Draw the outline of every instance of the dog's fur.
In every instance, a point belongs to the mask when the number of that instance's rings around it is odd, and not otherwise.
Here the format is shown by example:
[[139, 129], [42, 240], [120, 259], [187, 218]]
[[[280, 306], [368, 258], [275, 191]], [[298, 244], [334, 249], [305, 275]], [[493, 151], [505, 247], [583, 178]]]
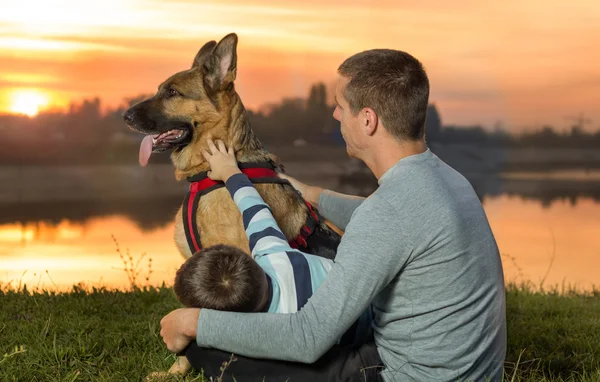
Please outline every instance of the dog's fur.
[[[160, 85], [155, 95], [133, 106], [124, 113], [124, 117], [130, 128], [148, 135], [160, 134], [175, 128], [187, 131], [183, 141], [165, 149], [173, 149], [171, 156], [177, 180], [183, 180], [190, 176], [210, 169], [201, 152], [207, 148], [207, 138], [219, 139], [235, 150], [237, 161], [241, 163], [256, 162], [270, 162], [281, 173], [283, 168], [277, 157], [266, 151], [251, 129], [244, 106], [234, 87], [237, 64], [236, 46], [238, 41], [236, 34], [229, 34], [218, 43], [211, 41], [205, 44], [197, 54], [190, 69], [175, 74]], [[201, 197], [198, 205], [197, 224], [200, 234], [202, 248], [218, 244], [234, 245], [249, 253], [249, 246], [238, 209], [225, 189], [218, 189]], [[307, 218], [307, 210], [291, 185], [271, 184], [257, 184], [256, 188], [271, 209], [278, 224], [288, 239], [296, 238]], [[321, 221], [309, 243], [308, 252], [330, 258], [334, 256], [340, 236]], [[180, 252], [187, 258], [192, 255], [186, 241], [180, 208], [176, 216], [175, 241]], [[165, 151], [161, 146], [153, 151]]]
[[[159, 134], [174, 129], [181, 129], [187, 132], [181, 139], [166, 147], [157, 147], [152, 151], [162, 151], [173, 149], [171, 156], [177, 180], [183, 180], [200, 172], [209, 170], [209, 166], [201, 154], [202, 150], [207, 148], [207, 138], [223, 140], [227, 147], [235, 149], [237, 162], [243, 163], [270, 162], [279, 172], [284, 169], [276, 156], [266, 151], [251, 130], [244, 106], [234, 88], [237, 64], [236, 54], [237, 38], [236, 34], [229, 34], [218, 43], [211, 41], [205, 44], [197, 54], [190, 69], [175, 74], [161, 84], [154, 96], [131, 107], [124, 114], [125, 122], [134, 130], [149, 135]], [[236, 246], [250, 254], [249, 245], [238, 209], [225, 188], [221, 188], [202, 196], [198, 204], [197, 221], [202, 248], [222, 243]], [[273, 184], [255, 184], [256, 189], [271, 208], [276, 221], [288, 240], [296, 238], [307, 219], [308, 213], [305, 205], [291, 185]], [[333, 259], [340, 240], [340, 234], [321, 221], [308, 240], [308, 247], [305, 251]], [[182, 255], [188, 259], [192, 254], [185, 239], [181, 206], [175, 217], [175, 242]], [[191, 368], [185, 357], [179, 357], [167, 373], [174, 374], [184, 374]], [[147, 376], [149, 380], [164, 377], [165, 373], [157, 372]]]

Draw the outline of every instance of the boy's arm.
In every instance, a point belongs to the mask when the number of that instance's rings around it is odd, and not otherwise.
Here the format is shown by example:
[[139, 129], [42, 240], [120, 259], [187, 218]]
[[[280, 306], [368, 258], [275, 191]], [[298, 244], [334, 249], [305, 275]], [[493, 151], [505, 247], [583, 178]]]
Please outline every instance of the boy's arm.
[[260, 266], [270, 278], [272, 291], [272, 300], [270, 305], [269, 312], [286, 313], [295, 313], [301, 309], [326, 278], [333, 265], [333, 261], [331, 260], [307, 254], [297, 250], [291, 250], [289, 251], [281, 251], [260, 255], [255, 259]]
[[290, 247], [284, 235], [278, 226], [269, 208], [246, 175], [241, 173], [231, 176], [226, 182], [226, 186], [236, 204], [241, 212], [252, 255], [271, 278], [273, 288], [278, 290], [273, 296], [278, 296], [280, 301], [276, 303], [277, 311], [281, 313], [292, 313], [297, 311], [306, 304], [308, 299], [324, 280], [331, 267], [333, 261], [301, 252]]
[[278, 226], [269, 206], [266, 204], [249, 179], [245, 174], [239, 173], [229, 177], [225, 183], [227, 189], [241, 212], [245, 231], [248, 238], [251, 252], [253, 258], [276, 252], [293, 251], [284, 235]]

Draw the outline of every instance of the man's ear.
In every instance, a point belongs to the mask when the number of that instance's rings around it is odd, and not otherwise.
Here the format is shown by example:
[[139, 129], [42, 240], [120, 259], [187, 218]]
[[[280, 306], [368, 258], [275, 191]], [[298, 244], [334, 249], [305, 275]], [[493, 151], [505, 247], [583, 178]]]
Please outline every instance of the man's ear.
[[377, 131], [378, 125], [379, 120], [377, 115], [373, 109], [368, 107], [362, 109], [360, 113], [364, 130], [367, 135], [371, 136]]
[[212, 54], [204, 64], [207, 70], [207, 73], [205, 77], [205, 85], [210, 89], [214, 91], [227, 88], [235, 80], [237, 65], [237, 56], [236, 51], [238, 39], [236, 34], [232, 33], [224, 37], [216, 46], [212, 52]]
[[207, 42], [198, 52], [194, 59], [192, 66], [192, 68], [201, 67], [211, 55], [214, 49], [217, 44], [216, 41], [212, 40], [212, 41]]

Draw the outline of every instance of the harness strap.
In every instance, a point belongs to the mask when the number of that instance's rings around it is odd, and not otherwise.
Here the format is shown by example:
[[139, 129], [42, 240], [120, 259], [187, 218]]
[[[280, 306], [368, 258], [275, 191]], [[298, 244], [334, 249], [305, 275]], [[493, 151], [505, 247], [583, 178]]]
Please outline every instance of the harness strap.
[[[220, 188], [225, 187], [224, 183], [219, 181], [215, 181], [209, 178], [206, 170], [193, 176], [186, 178], [190, 183], [189, 190], [186, 194], [183, 204], [182, 213], [183, 222], [186, 239], [191, 252], [193, 254], [202, 249], [200, 235], [198, 230], [196, 217], [198, 205], [201, 196]], [[239, 166], [242, 173], [246, 174], [253, 184], [267, 183], [282, 184], [286, 184], [290, 185], [289, 181], [278, 177], [273, 166], [269, 163], [240, 163]], [[307, 239], [313, 233], [319, 222], [319, 218], [313, 209], [309, 202], [305, 201], [298, 192], [298, 196], [305, 204], [308, 211], [307, 222], [301, 229], [299, 234], [296, 238], [289, 241], [290, 246], [297, 249], [307, 247]]]
[[294, 239], [290, 241], [290, 246], [295, 249], [304, 248], [308, 246], [307, 240], [309, 236], [313, 234], [319, 222], [319, 218], [313, 209], [310, 203], [302, 198], [302, 197], [298, 192], [298, 196], [304, 201], [308, 211], [307, 220], [304, 226], [302, 226], [299, 235]]
[[200, 240], [199, 231], [197, 227], [196, 213], [201, 193], [197, 192], [186, 192], [182, 210], [184, 230], [187, 242], [192, 254], [200, 250]]

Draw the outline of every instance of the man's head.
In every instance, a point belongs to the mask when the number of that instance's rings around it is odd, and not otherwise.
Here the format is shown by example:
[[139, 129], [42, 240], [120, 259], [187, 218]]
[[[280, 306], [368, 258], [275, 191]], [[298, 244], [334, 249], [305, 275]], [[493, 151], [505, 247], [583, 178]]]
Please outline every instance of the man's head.
[[362, 52], [350, 57], [342, 63], [338, 69], [338, 78], [336, 90], [336, 107], [333, 117], [340, 121], [342, 134], [346, 142], [349, 155], [356, 156], [360, 151], [365, 149], [366, 137], [375, 135], [378, 127], [383, 127], [387, 133], [400, 142], [424, 140], [425, 124], [429, 94], [429, 81], [421, 63], [409, 54], [398, 50], [376, 49]]
[[176, 295], [180, 302], [187, 307], [206, 308], [218, 310], [244, 312], [255, 312], [263, 310], [268, 300], [269, 290], [265, 274], [261, 267], [247, 254], [235, 247], [224, 245], [216, 245], [201, 250], [185, 261], [176, 274], [174, 289]]

